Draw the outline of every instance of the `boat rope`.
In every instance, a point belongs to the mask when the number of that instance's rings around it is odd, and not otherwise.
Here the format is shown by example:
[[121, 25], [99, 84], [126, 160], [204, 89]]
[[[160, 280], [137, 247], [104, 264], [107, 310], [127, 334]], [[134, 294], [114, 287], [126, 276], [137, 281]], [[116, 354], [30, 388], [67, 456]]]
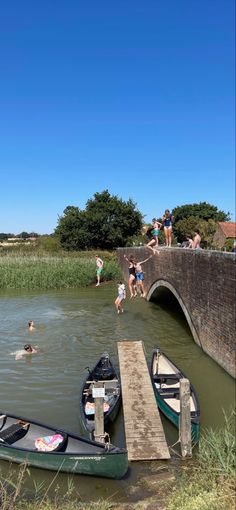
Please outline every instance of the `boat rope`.
[[[176, 445], [181, 443], [180, 436], [179, 436], [178, 440], [173, 444], [169, 446], [168, 447], [170, 451], [172, 450], [178, 457], [182, 458], [182, 454], [181, 456], [174, 448], [175, 445], [176, 447]], [[192, 450], [195, 446], [196, 448], [197, 442], [193, 443], [192, 444]]]
[[168, 447], [171, 448], [172, 448], [179, 443], [180, 443], [180, 436], [177, 441], [173, 444], [170, 446]]
[[[108, 433], [106, 432], [103, 434], [96, 435], [96, 441], [101, 442], [104, 442], [105, 446], [105, 448], [109, 450], [111, 442], [110, 444], [110, 437]], [[99, 441], [98, 437], [99, 438], [101, 439], [100, 441]], [[103, 441], [101, 441], [102, 439]]]

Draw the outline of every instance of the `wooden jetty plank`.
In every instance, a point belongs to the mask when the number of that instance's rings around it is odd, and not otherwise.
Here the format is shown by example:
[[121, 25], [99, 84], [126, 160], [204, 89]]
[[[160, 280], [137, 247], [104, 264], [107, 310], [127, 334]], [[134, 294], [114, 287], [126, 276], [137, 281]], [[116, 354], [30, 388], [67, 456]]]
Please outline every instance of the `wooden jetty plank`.
[[118, 352], [120, 368], [122, 392], [126, 442], [129, 460], [143, 460], [166, 459], [170, 458], [169, 450], [166, 441], [149, 373], [143, 348], [142, 341], [124, 341], [118, 343]]

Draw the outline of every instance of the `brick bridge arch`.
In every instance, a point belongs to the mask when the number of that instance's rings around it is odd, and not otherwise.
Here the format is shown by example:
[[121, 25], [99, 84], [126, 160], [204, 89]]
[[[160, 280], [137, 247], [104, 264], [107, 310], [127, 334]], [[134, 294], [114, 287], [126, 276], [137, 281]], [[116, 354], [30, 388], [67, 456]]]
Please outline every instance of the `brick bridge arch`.
[[[235, 255], [230, 253], [202, 250], [189, 250], [178, 248], [161, 248], [159, 255], [153, 255], [151, 259], [142, 266], [145, 272], [145, 286], [147, 293], [147, 300], [154, 300], [162, 288], [166, 289], [174, 295], [183, 311], [191, 331], [194, 341], [213, 359], [231, 375], [235, 377]], [[128, 280], [128, 264], [123, 256], [133, 254], [140, 262], [150, 256], [150, 250], [144, 247], [134, 248], [121, 248], [117, 250], [118, 259], [123, 271], [125, 279]]]

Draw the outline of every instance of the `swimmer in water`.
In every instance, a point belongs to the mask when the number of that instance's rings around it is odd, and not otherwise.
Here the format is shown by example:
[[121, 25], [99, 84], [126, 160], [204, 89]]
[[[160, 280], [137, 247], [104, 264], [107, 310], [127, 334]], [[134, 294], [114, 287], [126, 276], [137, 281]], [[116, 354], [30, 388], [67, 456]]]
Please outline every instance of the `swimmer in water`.
[[34, 354], [38, 352], [35, 347], [34, 347], [30, 344], [26, 344], [24, 347], [25, 354]]
[[11, 354], [15, 354], [15, 360], [17, 360], [22, 359], [24, 355], [30, 355], [38, 353], [36, 346], [34, 347], [30, 344], [25, 344], [24, 347], [24, 349]]
[[33, 331], [35, 328], [35, 326], [33, 320], [30, 320], [28, 323], [28, 327], [29, 331]]

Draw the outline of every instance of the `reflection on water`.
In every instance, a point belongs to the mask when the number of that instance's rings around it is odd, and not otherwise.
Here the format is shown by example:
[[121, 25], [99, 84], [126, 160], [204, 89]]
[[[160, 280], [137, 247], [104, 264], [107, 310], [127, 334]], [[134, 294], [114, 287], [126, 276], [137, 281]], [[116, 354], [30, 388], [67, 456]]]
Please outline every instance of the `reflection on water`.
[[[79, 415], [79, 391], [88, 366], [92, 367], [101, 353], [106, 349], [117, 366], [117, 340], [143, 340], [147, 358], [150, 361], [153, 348], [160, 346], [166, 353], [185, 373], [191, 380], [197, 390], [201, 407], [201, 427], [214, 427], [223, 424], [223, 409], [228, 410], [234, 400], [234, 381], [194, 343], [185, 318], [177, 310], [164, 305], [149, 303], [142, 299], [126, 300], [123, 314], [117, 316], [113, 302], [116, 296], [116, 286], [107, 284], [98, 288], [93, 288], [43, 292], [5, 292], [0, 294], [0, 347], [1, 351], [0, 368], [0, 383], [1, 413], [7, 412], [34, 419], [81, 434], [85, 434]], [[150, 467], [150, 463], [132, 463], [130, 471], [124, 480], [120, 481], [107, 480], [76, 476], [74, 482], [82, 499], [95, 499], [114, 495], [119, 500], [122, 493], [126, 499], [128, 487], [137, 477], [147, 474]], [[125, 444], [122, 410], [111, 432], [113, 443], [121, 446]], [[17, 362], [11, 353], [21, 349], [26, 342], [38, 346], [38, 355], [26, 356]], [[31, 480], [27, 482], [29, 486], [47, 479], [49, 484], [56, 474], [31, 469]], [[168, 443], [172, 444], [177, 440], [177, 434], [175, 428], [165, 420], [163, 420]], [[56, 478], [61, 487], [67, 488], [69, 476], [61, 474]], [[35, 320], [36, 329], [30, 333], [26, 327], [29, 319]], [[8, 463], [1, 461], [0, 466], [5, 474], [8, 469]]]

